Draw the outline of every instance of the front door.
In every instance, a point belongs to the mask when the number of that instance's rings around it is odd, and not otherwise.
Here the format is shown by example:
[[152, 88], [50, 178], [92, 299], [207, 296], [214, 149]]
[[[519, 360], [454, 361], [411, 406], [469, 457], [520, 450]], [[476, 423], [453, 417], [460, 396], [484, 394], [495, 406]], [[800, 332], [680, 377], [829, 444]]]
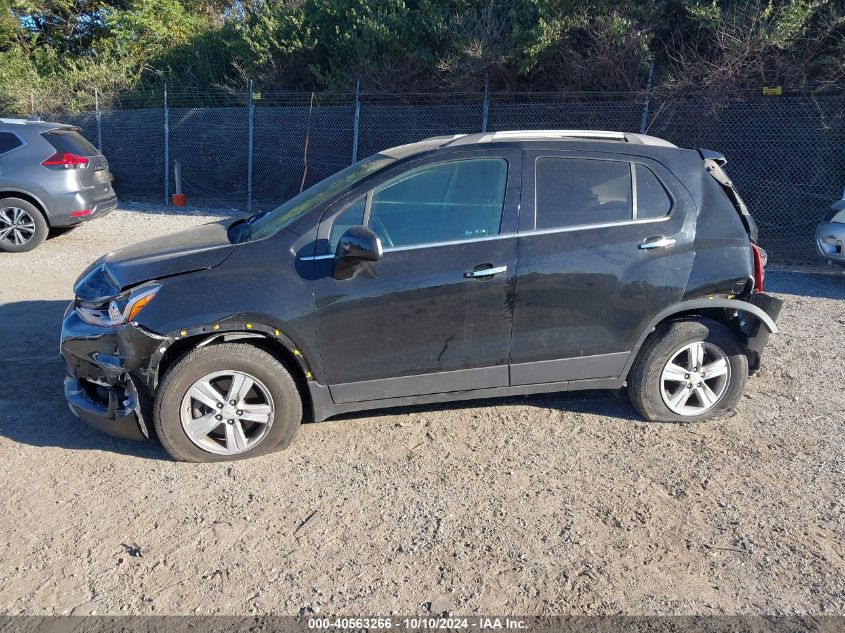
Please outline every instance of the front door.
[[690, 274], [692, 262], [695, 207], [690, 195], [669, 171], [656, 162], [642, 156], [553, 150], [524, 153], [523, 206], [519, 229], [519, 258], [511, 358], [511, 384], [516, 385], [620, 377], [635, 342], [650, 320], [662, 310], [680, 300]]
[[317, 259], [318, 272], [314, 295], [318, 341], [326, 378], [334, 401], [338, 403], [507, 386], [513, 288], [516, 269], [516, 217], [518, 212], [521, 153], [505, 151], [451, 154], [447, 157], [421, 159], [396, 168], [368, 191], [356, 192], [325, 213], [319, 231], [327, 254], [333, 252], [342, 233], [351, 226], [365, 224], [381, 238], [384, 256], [376, 263], [362, 263], [354, 278], [342, 280], [331, 278], [332, 258]]

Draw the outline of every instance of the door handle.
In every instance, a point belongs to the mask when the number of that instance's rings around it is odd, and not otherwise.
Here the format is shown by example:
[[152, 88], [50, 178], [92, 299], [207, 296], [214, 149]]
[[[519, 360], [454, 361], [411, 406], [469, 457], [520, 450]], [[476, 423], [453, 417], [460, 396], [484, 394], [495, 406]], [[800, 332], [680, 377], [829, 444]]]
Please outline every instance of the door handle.
[[494, 267], [479, 269], [475, 269], [464, 273], [464, 278], [476, 278], [489, 277], [506, 272], [507, 270], [507, 266], [497, 266], [499, 267]]
[[660, 236], [655, 236], [647, 239], [639, 245], [639, 249], [645, 250], [668, 247], [676, 244], [676, 238], [668, 238]]

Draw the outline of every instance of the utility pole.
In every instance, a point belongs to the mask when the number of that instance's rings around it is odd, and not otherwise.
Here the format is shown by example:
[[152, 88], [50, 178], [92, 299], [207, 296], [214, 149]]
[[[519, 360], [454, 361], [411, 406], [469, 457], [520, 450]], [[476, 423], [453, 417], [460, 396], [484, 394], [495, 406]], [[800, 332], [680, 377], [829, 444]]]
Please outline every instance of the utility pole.
[[248, 110], [248, 149], [247, 172], [247, 210], [251, 212], [253, 204], [253, 145], [254, 123], [253, 81], [250, 79], [248, 83], [248, 102], [247, 106]]
[[165, 80], [163, 95], [164, 117], [164, 191], [165, 205], [170, 205], [170, 182], [169, 159], [169, 114], [168, 101], [167, 84]]
[[99, 100], [98, 88], [95, 87], [95, 106], [96, 124], [97, 128], [96, 132], [97, 136], [97, 149], [102, 153], [102, 129], [101, 114]]
[[353, 129], [352, 164], [356, 163], [357, 159], [359, 138], [360, 106], [360, 76], [356, 80]]
[[486, 133], [488, 127], [489, 105], [489, 72], [485, 72], [485, 76], [484, 91], [484, 95], [482, 117], [482, 133]]
[[642, 115], [640, 129], [640, 134], [645, 134], [648, 128], [648, 118], [650, 103], [654, 64], [653, 59], [650, 63], [647, 81], [646, 94], [646, 98]]

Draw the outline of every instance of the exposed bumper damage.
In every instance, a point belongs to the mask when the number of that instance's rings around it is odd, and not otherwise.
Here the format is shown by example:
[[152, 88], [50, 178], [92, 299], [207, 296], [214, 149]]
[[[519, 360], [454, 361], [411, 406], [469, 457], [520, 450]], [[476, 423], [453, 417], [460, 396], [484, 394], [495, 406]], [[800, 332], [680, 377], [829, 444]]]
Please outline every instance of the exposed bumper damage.
[[150, 374], [150, 359], [167, 339], [130, 324], [116, 328], [106, 328], [87, 324], [80, 319], [71, 303], [64, 317], [61, 338], [61, 352], [69, 374], [65, 381], [65, 395], [72, 413], [93, 427], [112, 435], [135, 440], [146, 440], [149, 436], [142, 405], [142, 391], [152, 385], [153, 378]]
[[[148, 440], [149, 434], [139, 403], [136, 390], [130, 378], [123, 383], [108, 387], [69, 376], [65, 378], [64, 385], [65, 396], [71, 411], [82, 420], [97, 430], [116, 436], [136, 440]], [[90, 394], [93, 388], [94, 394]]]
[[764, 322], [759, 313], [750, 312], [756, 318], [745, 320], [746, 325], [744, 329], [745, 341], [745, 346], [750, 353], [750, 371], [756, 371], [760, 365], [760, 355], [767, 344], [771, 334], [777, 331], [772, 329], [779, 315], [783, 304], [782, 300], [762, 292], [756, 292], [749, 298], [748, 302], [764, 313], [770, 319], [769, 323]]

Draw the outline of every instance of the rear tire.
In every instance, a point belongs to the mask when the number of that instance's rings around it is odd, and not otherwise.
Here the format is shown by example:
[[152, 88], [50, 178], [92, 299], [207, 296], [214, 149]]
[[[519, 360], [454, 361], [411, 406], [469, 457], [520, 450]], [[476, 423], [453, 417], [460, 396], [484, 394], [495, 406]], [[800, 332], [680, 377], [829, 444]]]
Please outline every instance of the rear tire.
[[646, 420], [658, 422], [696, 422], [714, 418], [735, 407], [746, 386], [749, 368], [748, 359], [737, 337], [725, 325], [709, 319], [667, 322], [658, 326], [641, 348], [628, 376], [628, 394], [633, 405]]
[[157, 391], [153, 410], [154, 427], [163, 447], [175, 460], [192, 462], [213, 462], [239, 460], [286, 448], [290, 443], [302, 420], [302, 400], [294, 381], [287, 369], [271, 354], [254, 346], [241, 343], [225, 343], [196, 348], [184, 356], [168, 370]]
[[49, 232], [49, 227], [44, 216], [38, 208], [26, 200], [12, 197], [0, 199], [0, 251], [14, 253], [29, 252], [44, 242]]

